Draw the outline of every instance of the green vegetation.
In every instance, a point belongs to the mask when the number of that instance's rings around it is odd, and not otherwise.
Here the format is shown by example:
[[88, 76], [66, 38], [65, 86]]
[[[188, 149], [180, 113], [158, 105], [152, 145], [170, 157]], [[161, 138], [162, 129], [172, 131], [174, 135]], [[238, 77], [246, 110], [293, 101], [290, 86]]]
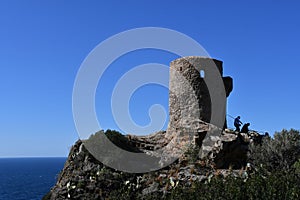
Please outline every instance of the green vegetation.
[[179, 199], [186, 200], [210, 200], [223, 199], [221, 200], [244, 199], [262, 200], [283, 199], [300, 199], [300, 176], [287, 172], [274, 172], [266, 176], [261, 172], [251, 175], [247, 180], [239, 177], [234, 177], [230, 176], [225, 179], [220, 177], [213, 177], [210, 182], [203, 183], [195, 182], [191, 186], [187, 187], [179, 185], [169, 193], [157, 192], [149, 194], [140, 198], [138, 198], [134, 192], [126, 188], [111, 193], [110, 199], [149, 199], [166, 199], [175, 200]]
[[290, 131], [284, 130], [275, 133], [273, 138], [267, 137], [263, 138], [261, 145], [250, 145], [249, 162], [251, 163], [256, 167], [262, 167], [271, 172], [276, 170], [280, 171], [282, 170], [286, 171], [287, 170], [291, 170], [292, 166], [300, 159], [300, 136], [299, 131], [292, 129]]
[[[164, 193], [162, 192], [156, 192], [143, 196], [142, 199], [215, 199], [256, 199], [260, 199], [264, 200], [273, 199], [300, 199], [300, 136], [299, 131], [292, 129], [289, 131], [285, 130], [275, 133], [274, 138], [267, 137], [263, 138], [262, 143], [257, 145], [250, 145], [249, 162], [251, 163], [252, 169], [245, 172], [246, 176], [240, 176], [238, 177], [231, 175], [225, 178], [220, 176], [214, 176], [209, 181], [201, 182], [194, 182], [188, 186], [184, 183], [180, 183], [170, 191]], [[121, 193], [117, 192], [112, 193], [111, 199], [125, 199], [129, 198], [134, 199], [140, 199], [136, 196], [134, 196], [124, 188], [123, 188]], [[194, 152], [188, 152], [193, 161], [194, 156]]]
[[210, 183], [195, 183], [191, 188], [179, 187], [174, 189], [171, 194], [167, 195], [165, 199], [231, 199], [260, 199], [264, 200], [269, 199], [299, 199], [300, 195], [300, 177], [294, 174], [286, 172], [275, 172], [271, 174], [266, 176], [262, 173], [256, 173], [246, 180], [242, 178], [238, 178], [230, 177], [224, 179], [217, 177], [213, 178]]
[[[257, 144], [251, 144], [247, 162], [251, 164], [245, 169], [235, 170], [229, 169], [223, 174], [219, 170], [212, 166], [210, 162], [206, 163], [199, 162], [198, 155], [199, 149], [192, 146], [187, 147], [186, 158], [185, 162], [176, 162], [164, 169], [153, 172], [141, 174], [133, 174], [120, 172], [105, 166], [97, 161], [84, 148], [79, 152], [80, 141], [77, 143], [69, 155], [78, 154], [77, 156], [71, 157], [64, 172], [64, 178], [60, 182], [61, 186], [54, 189], [61, 199], [107, 199], [114, 200], [141, 199], [145, 200], [164, 199], [171, 200], [176, 199], [189, 200], [195, 199], [212, 200], [219, 199], [230, 200], [235, 199], [240, 200], [247, 200], [300, 199], [300, 133], [296, 130], [292, 129], [275, 133], [274, 137], [264, 137], [261, 143]], [[127, 137], [115, 131], [108, 130], [107, 132], [101, 131], [93, 135], [85, 142], [92, 147], [95, 146], [104, 145], [102, 136], [106, 135], [113, 143], [126, 150], [135, 151], [139, 150], [129, 145]], [[180, 178], [178, 170], [188, 177], [197, 174], [197, 170], [201, 171], [201, 175], [204, 179]], [[50, 192], [43, 199], [51, 199], [52, 197]], [[121, 156], [113, 153], [104, 152], [110, 156]], [[170, 179], [174, 177], [178, 177], [175, 179]]]

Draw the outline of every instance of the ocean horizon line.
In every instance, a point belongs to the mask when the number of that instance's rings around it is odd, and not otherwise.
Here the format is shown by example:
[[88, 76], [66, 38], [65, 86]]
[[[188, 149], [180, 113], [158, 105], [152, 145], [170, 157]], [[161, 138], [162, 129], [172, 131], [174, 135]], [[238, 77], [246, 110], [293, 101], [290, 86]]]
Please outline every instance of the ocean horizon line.
[[63, 158], [67, 159], [69, 157], [65, 156], [15, 156], [15, 157], [13, 156], [9, 157], [11, 156], [0, 156], [0, 159], [24, 159], [29, 158], [27, 159], [32, 158], [42, 158], [40, 159], [47, 158]]

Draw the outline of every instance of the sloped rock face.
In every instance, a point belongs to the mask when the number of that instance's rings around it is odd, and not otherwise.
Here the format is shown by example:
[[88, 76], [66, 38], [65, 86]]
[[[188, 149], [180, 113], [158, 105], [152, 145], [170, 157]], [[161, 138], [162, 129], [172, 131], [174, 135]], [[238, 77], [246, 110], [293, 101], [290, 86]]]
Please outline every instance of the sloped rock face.
[[67, 160], [63, 169], [58, 178], [57, 182], [50, 192], [43, 199], [88, 199], [86, 200], [95, 199], [103, 199], [108, 198], [112, 191], [118, 190], [124, 186], [126, 181], [134, 182], [137, 175], [120, 172], [104, 166], [104, 165], [95, 159], [85, 148], [82, 142], [80, 140], [72, 147]]
[[[228, 168], [239, 170], [245, 166], [246, 162], [249, 140], [246, 135], [235, 134], [231, 131], [225, 131], [209, 123], [212, 115], [212, 101], [208, 87], [199, 71], [204, 70], [205, 76], [213, 76], [217, 74], [221, 76], [221, 87], [217, 87], [217, 93], [222, 93], [222, 105], [218, 110], [222, 122], [218, 125], [223, 126], [222, 121], [226, 121], [226, 100], [233, 88], [232, 78], [223, 76], [222, 62], [214, 59], [192, 56], [178, 59], [171, 63], [170, 72], [169, 114], [170, 118], [167, 131], [163, 131], [146, 136], [139, 136], [131, 135], [123, 136], [115, 132], [100, 132], [91, 136], [89, 140], [76, 142], [71, 150], [63, 170], [60, 175], [56, 184], [43, 199], [121, 199], [143, 199], [150, 198], [154, 194], [161, 199], [171, 190], [178, 185], [190, 186], [194, 181], [203, 182], [208, 181], [212, 176], [219, 175], [225, 176], [229, 173]], [[138, 163], [143, 166], [149, 165], [162, 166], [158, 170], [146, 173], [125, 173], [108, 167], [98, 161], [103, 158], [115, 164], [114, 166], [121, 165], [116, 158], [123, 159], [122, 151], [116, 152], [109, 149], [103, 149], [100, 158], [92, 152], [98, 150], [104, 145], [103, 134], [107, 136], [114, 144], [124, 150], [135, 153], [144, 153], [151, 158], [148, 163]], [[122, 164], [134, 168], [138, 162], [134, 161], [126, 162], [126, 158]], [[214, 69], [216, 65], [216, 73], [212, 73], [210, 69]], [[136, 154], [129, 154], [137, 158]]]
[[245, 136], [226, 133], [226, 134], [221, 135], [219, 142], [217, 142], [215, 146], [209, 154], [210, 158], [212, 158], [216, 166], [216, 168], [228, 169], [229, 168], [239, 169], [243, 168], [246, 164], [247, 159], [248, 147], [250, 141]]
[[[191, 145], [186, 151], [178, 160], [167, 167], [156, 171], [142, 174], [126, 173], [112, 169], [104, 165], [93, 157], [86, 149], [81, 141], [77, 141], [70, 151], [68, 158], [62, 171], [59, 176], [56, 184], [44, 198], [45, 199], [114, 199], [123, 195], [124, 199], [128, 198], [137, 199], [143, 199], [157, 193], [162, 197], [178, 185], [190, 186], [194, 181], [203, 182], [207, 181], [214, 176], [226, 176], [230, 173], [241, 174], [240, 169], [245, 165], [247, 153], [248, 145], [251, 139], [247, 135], [243, 134], [236, 135], [232, 132], [224, 132], [209, 150], [207, 157], [201, 158], [200, 148], [196, 143]], [[134, 150], [138, 145], [140, 151], [149, 151], [148, 149], [158, 148], [160, 143], [164, 139], [165, 132], [161, 132], [148, 136], [119, 136], [127, 140]], [[234, 171], [228, 169], [229, 167], [238, 170]]]

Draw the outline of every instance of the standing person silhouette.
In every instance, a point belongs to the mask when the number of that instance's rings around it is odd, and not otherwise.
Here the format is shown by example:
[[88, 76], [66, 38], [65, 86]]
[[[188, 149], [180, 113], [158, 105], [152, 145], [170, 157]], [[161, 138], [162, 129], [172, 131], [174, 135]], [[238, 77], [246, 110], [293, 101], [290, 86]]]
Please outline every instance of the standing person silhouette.
[[240, 116], [237, 116], [234, 121], [234, 125], [236, 129], [235, 131], [240, 132], [240, 128], [241, 124], [243, 124], [240, 120]]

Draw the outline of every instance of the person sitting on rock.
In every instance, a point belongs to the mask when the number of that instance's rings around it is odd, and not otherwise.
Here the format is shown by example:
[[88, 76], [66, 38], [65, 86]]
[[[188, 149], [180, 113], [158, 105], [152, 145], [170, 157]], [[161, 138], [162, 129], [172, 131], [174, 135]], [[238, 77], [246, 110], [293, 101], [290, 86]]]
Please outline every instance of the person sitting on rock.
[[266, 131], [264, 136], [266, 137], [270, 137], [268, 131], [267, 133]]
[[240, 116], [237, 116], [234, 121], [234, 125], [236, 129], [235, 131], [238, 132], [240, 132], [240, 128], [241, 124], [243, 124], [240, 120]]
[[249, 130], [250, 123], [245, 123], [247, 124], [244, 124], [241, 130], [242, 133], [244, 133], [248, 134]]

